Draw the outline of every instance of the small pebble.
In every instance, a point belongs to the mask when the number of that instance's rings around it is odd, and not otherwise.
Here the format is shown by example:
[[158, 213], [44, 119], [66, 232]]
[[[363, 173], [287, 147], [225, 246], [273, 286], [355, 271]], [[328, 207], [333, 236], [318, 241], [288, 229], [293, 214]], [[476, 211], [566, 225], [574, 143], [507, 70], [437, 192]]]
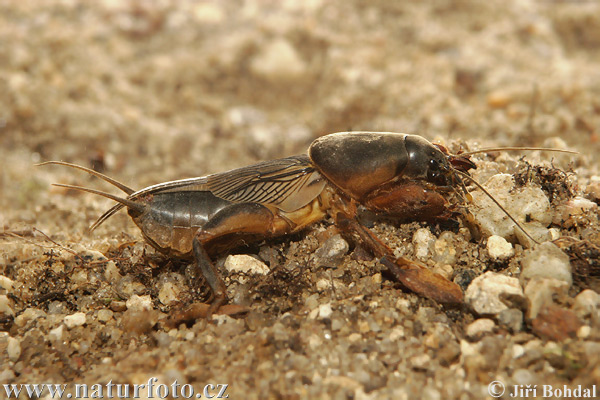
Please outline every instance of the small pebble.
[[121, 295], [130, 296], [135, 294], [138, 295], [143, 293], [146, 291], [146, 287], [140, 282], [135, 280], [131, 275], [127, 275], [120, 279], [117, 283], [117, 288]]
[[[507, 212], [511, 214], [519, 223], [536, 222], [541, 226], [546, 227], [552, 222], [552, 215], [549, 200], [541, 189], [533, 185], [516, 188], [513, 176], [508, 174], [498, 174], [491, 177], [484, 185], [490, 194], [503, 205]], [[497, 235], [509, 240], [515, 239], [515, 233], [516, 225], [489, 197], [481, 192], [472, 192], [474, 206], [472, 212], [483, 233], [488, 236]]]
[[456, 262], [456, 258], [457, 254], [456, 249], [454, 244], [455, 240], [454, 233], [447, 231], [449, 232], [443, 232], [438, 239], [434, 241], [433, 249], [434, 251], [434, 261], [438, 264], [452, 265]]
[[598, 205], [592, 201], [582, 197], [575, 197], [567, 202], [562, 209], [561, 217], [563, 221], [566, 221], [573, 217], [577, 217], [594, 210], [598, 208]]
[[474, 340], [481, 338], [484, 335], [488, 333], [492, 333], [494, 329], [495, 325], [494, 321], [490, 319], [486, 318], [481, 318], [476, 320], [469, 324], [466, 328], [466, 334], [469, 339]]
[[19, 339], [12, 337], [8, 337], [7, 346], [7, 351], [9, 359], [14, 362], [17, 361], [21, 354], [21, 347]]
[[60, 314], [68, 314], [69, 312], [68, 308], [66, 304], [66, 303], [59, 301], [53, 301], [49, 303], [48, 308], [48, 314], [55, 314], [53, 315]]
[[28, 323], [37, 319], [40, 318], [46, 317], [46, 313], [38, 308], [29, 307], [14, 319], [14, 324], [18, 327], [24, 327]]
[[412, 357], [409, 360], [410, 365], [415, 369], [421, 370], [425, 370], [429, 367], [431, 366], [431, 358], [427, 353], [423, 353]]
[[586, 339], [590, 336], [591, 332], [591, 327], [586, 325], [582, 325], [577, 332], [577, 337], [581, 339]]
[[452, 266], [448, 264], [436, 264], [431, 271], [438, 274], [449, 280], [451, 280], [452, 275], [454, 270]]
[[553, 298], [558, 298], [567, 296], [569, 286], [566, 282], [554, 279], [548, 278], [535, 277], [529, 281], [525, 287], [524, 293], [527, 299], [529, 304], [527, 316], [531, 319], [536, 318], [540, 310], [545, 306], [554, 302]]
[[514, 255], [514, 249], [511, 243], [502, 237], [497, 235], [493, 235], [488, 238], [486, 247], [489, 255], [493, 260], [504, 260]]
[[13, 382], [16, 377], [14, 373], [11, 368], [10, 370], [8, 367], [1, 371], [0, 372], [0, 382]]
[[325, 304], [323, 304], [319, 305], [318, 319], [321, 320], [326, 320], [330, 319], [333, 312], [330, 302]]
[[348, 243], [343, 239], [341, 235], [337, 234], [327, 239], [315, 252], [313, 256], [313, 259], [317, 266], [327, 266], [332, 267], [337, 265], [348, 251], [349, 247]]
[[11, 291], [14, 281], [7, 277], [2, 275], [0, 275], [0, 288], [4, 289], [9, 292]]
[[305, 74], [307, 67], [305, 62], [301, 56], [291, 43], [287, 40], [282, 38], [278, 38], [263, 46], [260, 52], [251, 60], [250, 67], [251, 72], [259, 77], [270, 81], [281, 82], [289, 81], [300, 78]]
[[432, 250], [435, 241], [435, 237], [428, 228], [419, 228], [413, 236], [412, 241], [416, 258], [417, 258], [423, 261], [427, 259], [431, 250]]
[[[600, 202], [600, 177], [594, 177], [592, 178], [596, 178], [586, 186], [585, 191], [584, 191], [588, 199], [589, 199], [597, 203]], [[0, 287], [1, 285], [1, 280], [0, 282]]]
[[521, 262], [522, 268], [521, 279], [525, 282], [534, 277], [549, 278], [560, 280], [565, 282], [570, 286], [572, 282], [571, 265], [570, 267], [569, 256], [552, 243], [546, 242], [536, 247], [526, 255], [523, 258]]
[[63, 326], [62, 324], [57, 327], [49, 331], [48, 335], [51, 341], [61, 341], [63, 336], [64, 324]]
[[137, 295], [133, 295], [126, 301], [126, 306], [128, 310], [138, 311], [151, 310], [153, 309], [152, 302], [150, 295], [139, 296]]
[[108, 261], [105, 267], [104, 274], [105, 279], [109, 282], [118, 282], [122, 277], [122, 276], [119, 271], [119, 270], [114, 261], [110, 260], [111, 261]]
[[165, 305], [170, 305], [178, 302], [181, 289], [179, 286], [172, 282], [165, 282], [161, 287], [158, 294], [158, 298], [161, 303]]
[[423, 390], [422, 396], [422, 400], [440, 400], [443, 398], [442, 395], [439, 390], [435, 389], [435, 388], [430, 386], [426, 386]]
[[514, 371], [512, 375], [513, 383], [517, 385], [534, 385], [539, 381], [534, 373], [527, 369], [520, 368]]
[[512, 308], [510, 309], [504, 310], [498, 314], [498, 322], [503, 326], [509, 329], [510, 332], [515, 333], [522, 331], [523, 321], [523, 313], [520, 309]]
[[89, 249], [85, 249], [81, 251], [80, 251], [78, 255], [83, 258], [90, 261], [100, 261], [107, 260], [107, 258], [101, 252], [94, 250]]
[[267, 265], [263, 262], [249, 255], [240, 254], [238, 255], [232, 255], [228, 256], [224, 264], [224, 267], [229, 273], [233, 274], [238, 273], [252, 275], [264, 275], [268, 274], [270, 270]]
[[[128, 309], [122, 316], [122, 325], [124, 330], [140, 334], [145, 334], [151, 331], [158, 320], [158, 312], [146, 309]], [[223, 317], [220, 315], [216, 317]]]
[[511, 354], [513, 359], [516, 359], [524, 355], [525, 353], [525, 349], [522, 345], [518, 344], [515, 344], [512, 348]]
[[518, 243], [525, 248], [528, 249], [532, 248], [538, 244], [536, 243], [543, 243], [552, 240], [552, 233], [550, 229], [538, 222], [522, 222], [521, 225], [522, 229], [514, 225], [514, 234], [517, 239]]
[[218, 4], [204, 3], [199, 3], [194, 5], [192, 12], [192, 14], [198, 23], [198, 24], [202, 26], [221, 23], [225, 18], [227, 18], [226, 14], [223, 10]]
[[396, 341], [405, 337], [405, 332], [403, 326], [399, 326], [392, 329], [389, 335], [389, 340], [393, 342], [394, 341]]
[[501, 296], [512, 296], [516, 299], [525, 298], [518, 279], [490, 271], [474, 279], [465, 292], [465, 302], [471, 306], [474, 311], [480, 315], [496, 315], [509, 308], [501, 299]]
[[113, 316], [113, 311], [112, 311], [108, 309], [102, 309], [97, 312], [97, 318], [99, 322], [105, 323], [109, 321]]
[[339, 318], [334, 318], [336, 319], [332, 319], [331, 326], [332, 331], [338, 331], [345, 325], [344, 320], [343, 320]]
[[508, 92], [500, 91], [495, 91], [487, 94], [487, 103], [489, 107], [494, 108], [504, 108], [508, 106], [513, 100], [512, 96]]
[[123, 301], [112, 300], [109, 306], [112, 311], [117, 312], [122, 312], [126, 310], [127, 310], [127, 306], [125, 302]]
[[86, 314], [83, 312], [78, 312], [73, 314], [65, 316], [63, 321], [64, 321], [65, 326], [69, 329], [80, 326], [84, 325], [86, 322]]
[[358, 333], [353, 333], [348, 336], [348, 341], [351, 343], [355, 343], [361, 340], [362, 339], [362, 335]]
[[579, 293], [575, 298], [573, 304], [571, 308], [579, 317], [583, 318], [591, 316], [598, 313], [600, 306], [600, 295], [595, 291], [590, 289], [586, 289]]
[[0, 295], [0, 315], [9, 316], [13, 316], [14, 312], [11, 306], [11, 302], [7, 295]]

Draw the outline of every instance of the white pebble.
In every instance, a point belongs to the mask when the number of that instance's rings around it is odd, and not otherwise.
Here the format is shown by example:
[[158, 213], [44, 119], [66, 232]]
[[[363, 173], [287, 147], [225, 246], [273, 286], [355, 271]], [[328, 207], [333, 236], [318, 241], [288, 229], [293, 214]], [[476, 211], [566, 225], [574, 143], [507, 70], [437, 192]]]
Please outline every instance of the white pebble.
[[524, 298], [524, 294], [518, 279], [490, 271], [474, 279], [465, 292], [465, 302], [471, 306], [474, 311], [481, 315], [495, 315], [509, 308], [501, 299], [501, 295], [509, 295]]
[[37, 319], [46, 317], [46, 313], [40, 309], [34, 308], [28, 308], [19, 315], [14, 319], [14, 324], [18, 327], [23, 327], [29, 322]]
[[580, 317], [587, 317], [596, 313], [600, 307], [600, 295], [596, 292], [590, 289], [586, 289], [581, 292], [575, 297], [574, 302], [572, 306], [572, 310]]
[[55, 328], [49, 331], [48, 335], [50, 340], [53, 341], [61, 341], [62, 339], [63, 332], [64, 328], [64, 324], [63, 326], [62, 324]]
[[2, 275], [0, 275], [0, 288], [4, 289], [9, 292], [12, 288], [14, 281], [7, 277]]
[[427, 353], [423, 353], [414, 356], [409, 359], [409, 363], [413, 368], [417, 369], [424, 370], [431, 366], [431, 358]]
[[389, 340], [393, 342], [403, 338], [405, 337], [405, 331], [403, 327], [402, 326], [398, 326], [394, 328], [390, 332], [389, 336]]
[[122, 277], [114, 261], [110, 260], [111, 261], [108, 261], [105, 267], [104, 274], [105, 279], [110, 282], [118, 282]]
[[575, 197], [567, 202], [562, 209], [561, 218], [566, 221], [569, 217], [582, 215], [589, 211], [595, 210], [599, 206], [595, 203], [585, 198], [581, 197]]
[[17, 338], [9, 337], [8, 336], [7, 347], [7, 352], [10, 360], [13, 361], [17, 361], [21, 354], [21, 349], [20, 342]]
[[431, 250], [434, 244], [435, 240], [434, 236], [429, 229], [425, 228], [419, 228], [413, 236], [412, 241], [416, 258], [417, 258], [423, 261], [428, 257]]
[[466, 335], [471, 339], [475, 339], [487, 333], [493, 332], [495, 325], [494, 321], [490, 319], [486, 318], [481, 318], [476, 320], [469, 324], [466, 328]]
[[538, 246], [523, 258], [521, 262], [522, 268], [521, 279], [525, 281], [535, 277], [550, 278], [560, 280], [565, 282], [570, 286], [572, 283], [572, 277], [569, 256], [552, 243], [546, 242]]
[[152, 302], [150, 295], [138, 296], [140, 295], [133, 295], [127, 300], [126, 305], [128, 310], [139, 311], [145, 311], [153, 309]]
[[72, 329], [72, 328], [84, 325], [86, 322], [86, 314], [83, 312], [78, 312], [73, 314], [65, 316], [63, 322], [64, 320], [64, 323], [68, 329]]
[[[508, 212], [520, 223], [527, 221], [537, 222], [542, 226], [547, 227], [552, 222], [552, 215], [548, 198], [540, 188], [533, 185], [515, 188], [514, 178], [508, 174], [498, 174], [491, 177], [484, 185], [490, 194], [500, 202]], [[497, 235], [509, 240], [515, 239], [515, 224], [489, 197], [481, 192], [472, 192], [473, 202], [472, 212], [483, 233], [488, 236]]]
[[[514, 228], [514, 234], [518, 241], [523, 247], [528, 249], [533, 247], [537, 244], [531, 238], [535, 239], [539, 243], [546, 242], [552, 240], [552, 234], [550, 230], [539, 222], [531, 222], [529, 223], [521, 223], [522, 229], [516, 226]], [[526, 235], [523, 229], [524, 229], [527, 233]]]
[[455, 240], [454, 234], [451, 232], [443, 232], [440, 236], [434, 243], [433, 247], [434, 251], [434, 261], [439, 264], [446, 264], [451, 265], [456, 262], [456, 249], [454, 244]]
[[321, 320], [325, 320], [330, 319], [331, 316], [333, 312], [330, 302], [325, 304], [323, 304], [319, 305], [318, 319]]
[[519, 385], [535, 385], [539, 378], [531, 371], [527, 369], [517, 369], [512, 373], [512, 378], [515, 383]]
[[502, 237], [497, 235], [493, 235], [488, 238], [486, 247], [489, 255], [492, 259], [497, 260], [504, 260], [514, 255], [514, 249], [511, 243]]
[[91, 261], [100, 261], [107, 260], [107, 258], [100, 252], [95, 250], [87, 249], [82, 250], [84, 251], [79, 252], [79, 256], [87, 259]]
[[255, 75], [264, 79], [272, 81], [286, 81], [299, 78], [305, 74], [307, 68], [305, 62], [291, 43], [284, 39], [280, 38], [267, 43], [255, 57], [251, 62], [250, 69]]
[[586, 325], [584, 325], [580, 327], [577, 332], [577, 337], [581, 339], [585, 339], [589, 337], [591, 333], [591, 327]]
[[181, 291], [180, 287], [171, 282], [165, 282], [160, 289], [158, 294], [158, 298], [161, 303], [165, 305], [170, 305], [179, 301], [179, 295]]
[[319, 279], [321, 280], [317, 281], [316, 286], [317, 290], [321, 292], [322, 291], [326, 290], [332, 287], [331, 280], [327, 279]]
[[9, 298], [5, 295], [0, 295], [0, 315], [10, 316], [14, 315], [14, 312], [12, 308], [10, 303], [11, 303]]
[[225, 262], [224, 267], [229, 273], [241, 273], [253, 275], [265, 275], [269, 273], [269, 269], [265, 263], [260, 261], [253, 257], [248, 255], [231, 255], [227, 257]]

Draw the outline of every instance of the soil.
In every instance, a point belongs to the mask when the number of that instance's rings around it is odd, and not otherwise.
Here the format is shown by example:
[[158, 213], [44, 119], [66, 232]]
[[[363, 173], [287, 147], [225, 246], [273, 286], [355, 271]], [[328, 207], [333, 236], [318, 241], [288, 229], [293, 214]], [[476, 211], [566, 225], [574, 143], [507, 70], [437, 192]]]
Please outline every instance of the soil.
[[[599, 1], [480, 1], [458, 0], [413, 2], [365, 1], [104, 1], [87, 2], [50, 0], [42, 2], [0, 2], [0, 211], [0, 383], [63, 383], [75, 395], [75, 384], [102, 385], [105, 397], [108, 383], [145, 384], [155, 376], [155, 385], [192, 385], [196, 394], [217, 394], [216, 384], [226, 384], [229, 398], [477, 399], [487, 397], [493, 381], [503, 382], [507, 392], [536, 385], [539, 397], [543, 385], [600, 390], [600, 229], [597, 206], [600, 202], [600, 7]], [[363, 247], [335, 236], [330, 218], [298, 234], [235, 251], [265, 262], [269, 273], [240, 276], [223, 268], [229, 253], [219, 254], [215, 263], [223, 271], [232, 303], [248, 305], [248, 314], [197, 320], [171, 327], [165, 321], [188, 303], [208, 301], [208, 289], [189, 262], [167, 258], [152, 250], [125, 212], [118, 213], [90, 234], [87, 228], [113, 203], [105, 198], [50, 185], [57, 182], [85, 186], [117, 194], [118, 190], [82, 172], [61, 166], [34, 166], [42, 161], [63, 160], [98, 170], [135, 189], [166, 181], [224, 171], [266, 160], [304, 153], [315, 138], [332, 132], [363, 130], [413, 133], [446, 146], [453, 152], [508, 146], [542, 146], [579, 151], [579, 155], [543, 152], [493, 152], [474, 155], [474, 178], [483, 183], [498, 172], [514, 175], [515, 188], [540, 187], [548, 200], [547, 223], [540, 227], [568, 257], [573, 284], [542, 275], [550, 300], [538, 317], [531, 313], [537, 297], [530, 291], [505, 301], [508, 312], [480, 314], [470, 302], [458, 307], [444, 306], [405, 290]], [[486, 235], [479, 239], [461, 222], [449, 227], [431, 222], [366, 221], [375, 233], [399, 255], [419, 261], [465, 288], [486, 271], [517, 279], [519, 290], [527, 289], [521, 261], [532, 252], [530, 242], [518, 233], [507, 238], [514, 252], [501, 260], [490, 257]], [[421, 255], [416, 237], [429, 231], [434, 244]]]

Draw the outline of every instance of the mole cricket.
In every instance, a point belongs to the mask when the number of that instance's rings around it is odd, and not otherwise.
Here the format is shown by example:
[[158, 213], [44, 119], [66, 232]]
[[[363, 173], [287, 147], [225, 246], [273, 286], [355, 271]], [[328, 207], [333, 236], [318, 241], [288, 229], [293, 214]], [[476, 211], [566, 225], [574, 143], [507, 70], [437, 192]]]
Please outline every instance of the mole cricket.
[[[207, 312], [209, 316], [227, 302], [226, 287], [211, 258], [243, 243], [255, 242], [297, 232], [329, 216], [347, 238], [362, 245], [375, 256], [404, 287], [420, 295], [444, 304], [460, 304], [464, 296], [459, 286], [416, 262], [403, 258], [396, 258], [391, 249], [359, 222], [359, 207], [378, 215], [403, 221], [429, 221], [453, 217], [461, 203], [467, 203], [470, 196], [464, 183], [465, 178], [482, 190], [522, 229], [518, 222], [478, 183], [471, 178], [468, 171], [477, 167], [468, 157], [475, 153], [504, 150], [563, 150], [535, 148], [511, 148], [487, 149], [453, 155], [442, 145], [432, 143], [419, 135], [385, 132], [341, 132], [319, 137], [309, 146], [307, 154], [278, 159], [210, 175], [161, 183], [136, 191], [105, 175], [85, 167], [60, 161], [49, 161], [38, 165], [62, 165], [82, 170], [111, 184], [123, 191], [126, 198], [89, 188], [63, 184], [54, 185], [88, 192], [114, 200], [116, 204], [99, 217], [89, 230], [94, 229], [124, 207], [148, 243], [166, 256], [193, 260], [205, 278], [212, 292], [212, 300]], [[452, 193], [460, 202], [451, 203]]]

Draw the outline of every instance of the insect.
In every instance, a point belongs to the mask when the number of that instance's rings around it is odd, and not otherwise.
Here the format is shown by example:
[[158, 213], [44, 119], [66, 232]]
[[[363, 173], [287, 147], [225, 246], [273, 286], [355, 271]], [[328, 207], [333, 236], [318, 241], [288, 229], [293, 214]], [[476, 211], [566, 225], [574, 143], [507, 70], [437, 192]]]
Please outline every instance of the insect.
[[451, 155], [445, 147], [433, 144], [418, 135], [377, 132], [341, 132], [320, 137], [311, 144], [307, 154], [283, 158], [211, 175], [162, 183], [136, 191], [96, 171], [66, 162], [50, 161], [42, 164], [57, 164], [79, 169], [102, 179], [123, 191], [127, 196], [123, 197], [84, 187], [61, 184], [55, 185], [88, 192], [112, 199], [117, 203], [98, 218], [89, 230], [93, 230], [124, 207], [149, 244], [167, 256], [194, 260], [211, 289], [213, 297], [208, 314], [216, 311], [227, 302], [226, 287], [211, 258], [227, 249], [247, 243], [297, 232], [329, 216], [346, 236], [362, 244], [382, 262], [403, 286], [421, 295], [443, 303], [461, 303], [463, 295], [459, 286], [419, 264], [404, 258], [395, 258], [391, 249], [359, 222], [359, 209], [364, 208], [377, 214], [402, 220], [428, 220], [451, 217], [456, 207], [447, 200], [452, 192], [463, 200], [469, 195], [462, 179], [469, 178], [468, 171], [476, 167], [467, 154]]

